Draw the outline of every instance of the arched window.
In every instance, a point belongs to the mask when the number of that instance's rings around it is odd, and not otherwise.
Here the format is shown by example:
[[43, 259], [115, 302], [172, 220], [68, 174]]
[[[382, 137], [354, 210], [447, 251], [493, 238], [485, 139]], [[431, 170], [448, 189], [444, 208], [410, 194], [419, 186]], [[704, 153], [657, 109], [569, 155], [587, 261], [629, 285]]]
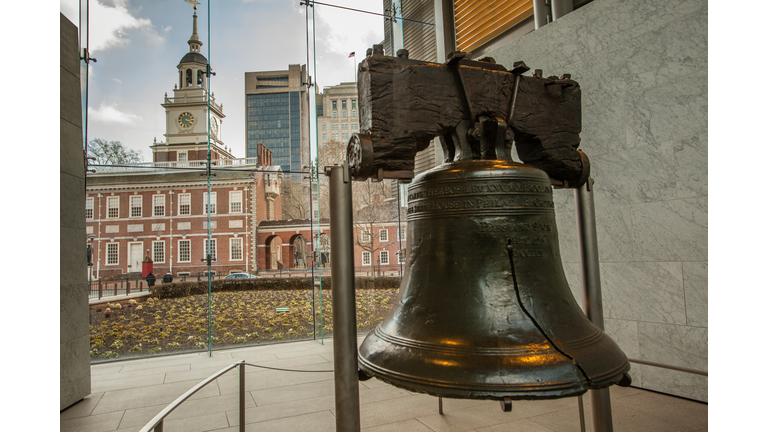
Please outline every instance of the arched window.
[[179, 89], [183, 88], [183, 71], [180, 70], [179, 73]]
[[203, 72], [200, 70], [198, 70], [197, 73], [197, 85], [198, 87], [202, 87], [203, 85]]
[[191, 69], [187, 69], [186, 72], [186, 86], [184, 87], [191, 87], [192, 85], [192, 71]]

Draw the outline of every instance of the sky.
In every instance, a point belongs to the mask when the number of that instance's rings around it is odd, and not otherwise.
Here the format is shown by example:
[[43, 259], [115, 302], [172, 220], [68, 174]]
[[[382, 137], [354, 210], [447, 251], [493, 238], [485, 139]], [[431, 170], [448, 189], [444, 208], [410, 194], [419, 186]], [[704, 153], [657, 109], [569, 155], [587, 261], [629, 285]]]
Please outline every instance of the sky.
[[[87, 139], [118, 140], [131, 149], [141, 151], [145, 161], [151, 161], [151, 145], [154, 139], [165, 142], [165, 110], [160, 105], [166, 92], [173, 97], [173, 86], [178, 81], [176, 65], [189, 49], [188, 41], [192, 33], [193, 5], [181, 0], [91, 0], [89, 5], [90, 21], [88, 40], [91, 56], [97, 60], [90, 63], [88, 75], [88, 110]], [[221, 127], [222, 139], [236, 157], [245, 157], [245, 122], [244, 72], [287, 69], [289, 64], [307, 64], [307, 30], [305, 24], [305, 7], [300, 5], [300, 0], [198, 0], [198, 33], [204, 44], [201, 51], [208, 59], [216, 76], [212, 78], [211, 89], [218, 103], [223, 104], [225, 117]], [[354, 80], [355, 65], [363, 60], [366, 49], [384, 40], [383, 17], [315, 4], [316, 41], [312, 40], [312, 7], [310, 11], [309, 47], [316, 50], [317, 69], [313, 74], [313, 56], [309, 57], [310, 73], [320, 88]], [[382, 14], [382, 0], [328, 0], [323, 2]], [[78, 26], [78, 0], [60, 0], [61, 12]], [[355, 58], [349, 58], [351, 51], [356, 53]]]

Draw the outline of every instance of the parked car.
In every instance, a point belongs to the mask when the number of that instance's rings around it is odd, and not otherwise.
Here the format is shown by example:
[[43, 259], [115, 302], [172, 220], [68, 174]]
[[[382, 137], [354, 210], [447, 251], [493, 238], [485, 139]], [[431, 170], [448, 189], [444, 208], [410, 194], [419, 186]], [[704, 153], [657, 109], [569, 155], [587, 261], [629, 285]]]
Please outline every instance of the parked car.
[[256, 278], [256, 276], [246, 273], [233, 273], [228, 275], [223, 279], [251, 279]]

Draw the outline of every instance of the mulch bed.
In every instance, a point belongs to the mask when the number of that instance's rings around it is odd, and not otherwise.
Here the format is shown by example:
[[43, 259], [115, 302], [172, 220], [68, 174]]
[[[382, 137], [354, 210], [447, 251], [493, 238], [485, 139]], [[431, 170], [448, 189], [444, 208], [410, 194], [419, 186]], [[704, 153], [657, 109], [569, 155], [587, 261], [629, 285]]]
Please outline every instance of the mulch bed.
[[[191, 295], [185, 297], [165, 299], [143, 298], [90, 306], [91, 362], [191, 351], [208, 350], [208, 295]], [[314, 338], [312, 314], [312, 292], [308, 290], [253, 290], [255, 291], [214, 292], [211, 296], [211, 334], [213, 349]], [[358, 330], [371, 330], [385, 317], [393, 303], [398, 289], [371, 289], [356, 291]], [[323, 290], [322, 315], [324, 337], [332, 334], [331, 290]], [[289, 308], [286, 312], [278, 312], [277, 308]], [[320, 308], [315, 313], [320, 324]]]

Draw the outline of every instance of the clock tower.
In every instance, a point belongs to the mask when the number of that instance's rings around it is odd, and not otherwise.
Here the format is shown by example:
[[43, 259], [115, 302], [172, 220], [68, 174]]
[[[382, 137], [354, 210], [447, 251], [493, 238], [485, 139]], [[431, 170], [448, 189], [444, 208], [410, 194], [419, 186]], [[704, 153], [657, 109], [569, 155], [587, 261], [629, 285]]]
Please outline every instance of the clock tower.
[[[166, 112], [166, 142], [153, 142], [152, 149], [154, 162], [178, 161], [178, 162], [207, 160], [208, 131], [210, 126], [211, 160], [234, 158], [221, 139], [222, 122], [225, 117], [222, 105], [216, 103], [213, 93], [209, 93], [209, 68], [207, 58], [200, 52], [203, 44], [197, 33], [197, 18], [195, 5], [192, 35], [188, 41], [189, 52], [184, 55], [178, 65], [178, 83], [174, 84], [173, 97], [168, 97], [167, 92], [162, 105]], [[210, 99], [210, 111], [208, 105], [208, 99]]]

